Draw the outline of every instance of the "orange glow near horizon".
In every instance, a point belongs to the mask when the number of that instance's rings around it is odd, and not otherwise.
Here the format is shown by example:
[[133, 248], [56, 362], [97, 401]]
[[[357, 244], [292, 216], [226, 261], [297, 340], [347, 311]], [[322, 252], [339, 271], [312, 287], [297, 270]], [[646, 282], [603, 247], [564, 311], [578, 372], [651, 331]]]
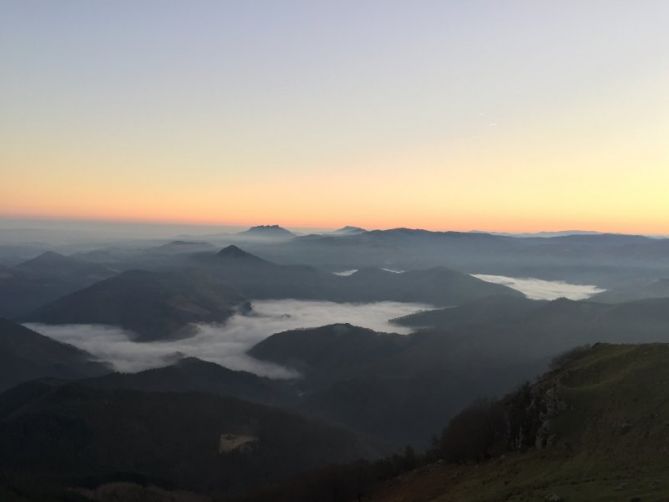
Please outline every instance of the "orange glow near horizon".
[[514, 221], [515, 226], [457, 225], [441, 225], [435, 224], [417, 225], [410, 222], [390, 224], [377, 224], [373, 221], [363, 222], [353, 222], [341, 220], [323, 224], [309, 220], [283, 221], [272, 219], [265, 219], [242, 221], [211, 219], [202, 220], [169, 218], [138, 218], [116, 217], [109, 215], [88, 215], [82, 216], [70, 214], [46, 215], [37, 213], [3, 214], [0, 218], [34, 220], [61, 221], [72, 221], [135, 224], [177, 225], [237, 227], [249, 227], [266, 224], [277, 224], [285, 228], [294, 229], [310, 228], [319, 229], [336, 229], [348, 225], [359, 226], [369, 230], [387, 230], [397, 228], [422, 229], [432, 231], [446, 231], [467, 232], [476, 231], [498, 233], [517, 233], [556, 232], [578, 230], [583, 230], [604, 233], [612, 233], [636, 235], [668, 235], [666, 225], [660, 224], [641, 227], [620, 225], [614, 224], [610, 226], [596, 222], [591, 225], [583, 224], [552, 226], [543, 222], [532, 224], [524, 225]]
[[0, 50], [8, 78], [0, 80], [0, 216], [248, 226], [273, 222], [287, 227], [333, 228], [348, 225], [376, 228], [408, 227], [441, 230], [516, 232], [578, 230], [669, 235], [669, 38], [666, 34], [667, 1], [623, 2], [608, 6], [605, 19], [597, 3], [562, 4], [515, 2], [402, 4], [372, 0], [363, 6], [301, 2], [283, 7], [278, 17], [269, 3], [261, 10], [243, 2], [202, 4], [199, 8], [173, 1], [157, 15], [147, 3], [72, 4], [69, 8], [45, 2], [38, 15], [22, 2], [12, 2], [2, 22], [3, 40]]
[[[333, 151], [331, 161], [321, 160], [318, 170], [305, 163], [271, 171], [236, 171], [209, 167], [206, 158], [198, 168], [189, 167], [187, 150], [171, 159], [159, 155], [152, 164], [150, 150], [133, 159], [96, 151], [79, 152], [78, 156], [52, 149], [7, 159], [20, 168], [4, 177], [0, 215], [9, 216], [212, 224], [248, 226], [271, 222], [290, 227], [334, 228], [349, 224], [370, 228], [406, 227], [439, 230], [522, 232], [565, 230], [587, 230], [628, 233], [669, 234], [669, 151], [662, 141], [669, 136], [667, 123], [649, 122], [633, 144], [619, 139], [623, 134], [603, 128], [585, 142], [574, 138], [586, 132], [576, 125], [558, 140], [561, 127], [486, 132], [452, 141], [397, 150], [385, 155], [374, 153], [344, 158]], [[87, 168], [95, 162], [96, 170]]]

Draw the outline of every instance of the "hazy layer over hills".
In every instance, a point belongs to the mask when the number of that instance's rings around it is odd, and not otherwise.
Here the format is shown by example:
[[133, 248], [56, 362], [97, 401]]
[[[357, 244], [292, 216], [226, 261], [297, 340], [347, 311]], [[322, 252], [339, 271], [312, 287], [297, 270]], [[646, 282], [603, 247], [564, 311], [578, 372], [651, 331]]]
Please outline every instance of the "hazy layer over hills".
[[661, 278], [647, 282], [638, 282], [632, 285], [622, 287], [601, 293], [595, 296], [592, 300], [608, 303], [619, 303], [645, 299], [660, 298], [669, 298], [669, 279], [665, 278]]
[[492, 352], [480, 355], [468, 349], [467, 344], [446, 333], [420, 333], [405, 336], [379, 333], [349, 325], [332, 325], [314, 329], [296, 330], [277, 334], [258, 344], [249, 353], [255, 357], [298, 369], [304, 377], [294, 382], [302, 396], [301, 409], [340, 423], [400, 447], [408, 442], [424, 446], [430, 438], [425, 432], [439, 427], [475, 396], [497, 394], [538, 372], [546, 362], [541, 358], [491, 357]]
[[94, 361], [90, 355], [70, 345], [60, 343], [5, 319], [0, 318], [0, 392], [22, 382], [33, 379], [46, 377], [67, 378], [79, 378], [103, 374], [110, 371], [109, 367], [101, 363]]
[[134, 333], [142, 340], [155, 340], [192, 334], [191, 324], [197, 322], [223, 322], [239, 310], [250, 310], [250, 304], [231, 287], [195, 272], [161, 273], [142, 271], [127, 271], [55, 301], [27, 315], [26, 320], [57, 324], [101, 324], [118, 326]]
[[6, 267], [0, 268], [0, 316], [15, 317], [24, 314], [48, 302], [109, 277], [116, 273], [110, 268], [100, 264], [96, 264], [50, 252], [45, 252], [36, 257], [13, 267]]
[[[635, 280], [665, 277], [669, 268], [668, 239], [651, 238], [642, 236], [588, 233], [573, 233], [566, 235], [517, 237], [476, 232], [435, 232], [416, 229], [396, 229], [347, 232], [313, 234], [283, 239], [250, 239], [223, 229], [218, 233], [204, 232], [180, 235], [179, 240], [208, 241], [220, 246], [231, 244], [243, 245], [253, 252], [278, 263], [289, 264], [306, 264], [335, 271], [372, 266], [406, 270], [443, 266], [470, 273], [481, 273], [522, 277], [532, 277], [598, 285], [606, 288], [617, 287]], [[152, 261], [156, 262], [157, 258], [141, 240], [130, 241], [126, 239], [99, 246], [95, 261], [127, 268], [148, 268], [152, 263], [145, 258], [153, 254]], [[0, 245], [0, 259], [4, 251], [10, 256], [22, 256], [19, 244]], [[66, 247], [61, 244], [43, 244], [43, 249], [60, 249], [71, 254], [73, 247]], [[24, 247], [23, 256], [27, 258], [37, 256], [34, 243]], [[170, 265], [164, 254], [158, 261], [162, 266]], [[269, 225], [261, 228], [274, 229]]]
[[411, 271], [399, 274], [375, 268], [361, 270], [349, 277], [341, 277], [310, 267], [277, 265], [246, 252], [232, 244], [217, 253], [196, 253], [189, 267], [165, 271], [127, 271], [54, 301], [26, 315], [28, 321], [52, 324], [97, 324], [114, 325], [133, 332], [143, 341], [171, 338], [194, 334], [192, 323], [223, 322], [239, 311], [250, 312], [251, 306], [247, 299], [278, 298], [312, 299], [345, 302], [365, 302], [384, 301], [417, 302], [442, 306], [457, 304], [495, 294], [501, 295], [520, 296], [518, 292], [504, 286], [488, 283], [462, 273], [443, 268]]
[[445, 329], [458, 337], [462, 345], [481, 354], [496, 353], [499, 358], [516, 355], [523, 358], [550, 356], [579, 345], [598, 342], [627, 343], [669, 342], [669, 298], [650, 299], [620, 304], [603, 304], [592, 301], [574, 301], [563, 299], [548, 302], [492, 297], [481, 301], [454, 308], [421, 313], [397, 320], [398, 323], [435, 330]]
[[[30, 325], [51, 339], [8, 321], [1, 326], [0, 388], [42, 377], [78, 379], [76, 383], [49, 381], [27, 382], [0, 395], [0, 464], [13, 471], [0, 480], [0, 499], [5, 485], [61, 491], [67, 485], [94, 487], [118, 479], [155, 483], [161, 490], [190, 489], [204, 495], [241, 492], [334, 461], [348, 462], [365, 455], [398, 450], [409, 444], [422, 448], [473, 399], [500, 396], [546, 369], [553, 357], [576, 346], [599, 342], [669, 342], [669, 293], [663, 280], [669, 269], [667, 240], [603, 234], [521, 238], [480, 233], [439, 232], [405, 229], [372, 232], [357, 228], [299, 236], [272, 225], [242, 233], [228, 233], [70, 247], [73, 256], [37, 252], [30, 245], [0, 252], [33, 253], [31, 261], [0, 266], [0, 307], [12, 312], [15, 319], [40, 321]], [[386, 462], [393, 468], [415, 464], [416, 452], [410, 449]], [[88, 353], [115, 364], [117, 370], [139, 373], [111, 373]], [[571, 367], [558, 378], [564, 387], [579, 370]], [[599, 420], [598, 410], [590, 409], [578, 420]], [[584, 383], [569, 406], [581, 406], [577, 396], [590, 392]], [[589, 363], [586, 372], [610, 372]], [[76, 343], [85, 353], [55, 340]], [[611, 374], [611, 378], [621, 382], [628, 374]], [[606, 379], [594, 383], [601, 390], [610, 382]], [[588, 444], [579, 459], [590, 459]], [[560, 457], [568, 467], [572, 457]]]
[[619, 285], [635, 279], [661, 277], [669, 270], [669, 240], [630, 235], [602, 234], [561, 235], [553, 237], [516, 237], [470, 232], [434, 232], [417, 229], [378, 230], [344, 236], [313, 235], [296, 238], [281, 244], [269, 246], [250, 244], [250, 250], [282, 263], [308, 264], [335, 270], [381, 266], [406, 270], [436, 266], [444, 266], [471, 273], [481, 273], [522, 277], [535, 277], [551, 280], [563, 280], [576, 283], [594, 284], [607, 288]]
[[245, 231], [240, 233], [240, 236], [246, 239], [251, 238], [251, 239], [272, 240], [283, 240], [295, 237], [295, 234], [284, 228], [277, 225], [262, 225], [258, 226], [255, 226]]
[[370, 267], [347, 277], [336, 276], [313, 267], [280, 265], [264, 260], [235, 246], [228, 246], [215, 255], [203, 254], [197, 256], [200, 269], [209, 275], [232, 285], [247, 298], [290, 298], [356, 302], [389, 301], [419, 302], [440, 305], [450, 305], [494, 294], [520, 295], [515, 291], [500, 285], [488, 283], [459, 272], [440, 267], [428, 270], [419, 270], [398, 274], [383, 269]]

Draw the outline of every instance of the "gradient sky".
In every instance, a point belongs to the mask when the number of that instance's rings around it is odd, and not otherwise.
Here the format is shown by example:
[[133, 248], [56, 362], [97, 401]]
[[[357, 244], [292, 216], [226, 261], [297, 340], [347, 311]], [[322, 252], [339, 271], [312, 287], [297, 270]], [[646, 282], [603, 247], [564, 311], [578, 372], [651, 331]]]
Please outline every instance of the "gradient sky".
[[379, 228], [404, 226], [444, 229], [517, 231], [579, 229], [669, 234], [669, 4], [666, 0], [452, 1], [284, 0], [197, 1], [143, 0], [0, 0], [0, 216], [107, 219], [235, 224], [277, 223], [289, 226], [333, 227], [348, 224]]

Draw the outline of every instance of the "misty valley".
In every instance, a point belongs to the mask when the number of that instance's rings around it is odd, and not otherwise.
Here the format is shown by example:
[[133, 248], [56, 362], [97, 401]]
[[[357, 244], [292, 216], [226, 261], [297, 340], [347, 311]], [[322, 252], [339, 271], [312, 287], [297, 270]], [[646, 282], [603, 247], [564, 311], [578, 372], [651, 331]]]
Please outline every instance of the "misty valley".
[[[349, 324], [379, 332], [409, 334], [416, 330], [396, 320], [408, 315], [439, 309], [432, 305], [401, 302], [351, 303], [291, 299], [287, 300], [251, 300], [251, 309], [247, 312], [238, 312], [225, 322], [218, 324], [197, 324], [191, 337], [145, 343], [134, 341], [134, 335], [117, 326], [99, 325], [25, 323], [26, 327], [55, 340], [72, 345], [87, 352], [117, 371], [132, 372], [158, 367], [185, 357], [194, 357], [219, 364], [229, 369], [244, 371], [272, 378], [298, 378], [300, 374], [293, 369], [255, 359], [247, 353], [252, 347], [275, 333], [338, 324]], [[515, 279], [508, 276], [472, 275], [490, 283], [503, 284], [524, 294], [527, 298], [552, 300], [560, 298], [585, 299], [604, 290], [588, 285], [576, 285], [564, 282], [535, 279]], [[381, 269], [389, 272], [400, 273], [392, 270]], [[352, 271], [343, 276], [354, 275]]]
[[[617, 392], [645, 376], [661, 379], [669, 340], [669, 240], [610, 234], [539, 236], [515, 236], [399, 229], [372, 232], [360, 228], [318, 233], [294, 233], [277, 226], [260, 226], [241, 232], [100, 241], [93, 237], [62, 242], [20, 244], [21, 235], [3, 229], [4, 238], [15, 242], [0, 245], [0, 469], [3, 500], [226, 500], [431, 500], [445, 495], [449, 500], [492, 500], [501, 492], [521, 491], [564, 497], [586, 487], [599, 493], [616, 492], [612, 479], [640, 478], [658, 494], [667, 488], [659, 480], [664, 471], [640, 468], [633, 458], [613, 456], [592, 434], [605, 438], [610, 424], [613, 445], [649, 430], [655, 439], [638, 438], [651, 452], [666, 433], [658, 424], [665, 418], [664, 386], [654, 386], [628, 404]], [[585, 454], [598, 475], [555, 471], [550, 465], [577, 466]], [[573, 428], [585, 413], [587, 423], [602, 419], [605, 425], [595, 430]], [[612, 415], [594, 404], [600, 400], [622, 407]], [[528, 472], [543, 462], [546, 466], [537, 482]], [[471, 487], [484, 482], [489, 492]]]
[[192, 335], [184, 338], [155, 341], [150, 343], [135, 341], [133, 334], [118, 327], [102, 325], [81, 325], [77, 324], [53, 325], [26, 322], [25, 326], [53, 339], [73, 345], [88, 352], [98, 359], [109, 364], [117, 371], [137, 371], [161, 366], [184, 357], [195, 357], [217, 363], [230, 369], [248, 371], [257, 375], [278, 378], [295, 378], [299, 375], [293, 370], [255, 359], [248, 355], [248, 351], [255, 345], [273, 334], [285, 331], [318, 327], [332, 324], [347, 323], [381, 332], [409, 333], [414, 330], [409, 327], [391, 323], [393, 319], [430, 309], [428, 305], [394, 302], [351, 304], [309, 300], [251, 300], [251, 311], [236, 313], [222, 324], [197, 324]]
[[0, 502], [668, 502], [669, 494], [669, 0], [477, 1], [440, 0], [0, 0]]

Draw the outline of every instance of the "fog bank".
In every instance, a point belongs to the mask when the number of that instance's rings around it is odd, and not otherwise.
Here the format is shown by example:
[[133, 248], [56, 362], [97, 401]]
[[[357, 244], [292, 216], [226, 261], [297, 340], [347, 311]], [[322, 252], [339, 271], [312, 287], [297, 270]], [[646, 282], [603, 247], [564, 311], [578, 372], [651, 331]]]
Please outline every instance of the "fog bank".
[[527, 298], [535, 300], [553, 300], [564, 297], [573, 300], [583, 300], [592, 296], [605, 290], [593, 285], [585, 285], [568, 283], [563, 281], [552, 281], [533, 278], [519, 278], [496, 275], [480, 274], [473, 274], [473, 276], [484, 281], [503, 285], [522, 292]]
[[275, 333], [292, 329], [313, 327], [345, 322], [379, 331], [408, 334], [411, 329], [388, 323], [390, 319], [432, 308], [428, 305], [394, 302], [380, 302], [365, 304], [353, 304], [322, 301], [282, 300], [253, 301], [254, 314], [248, 316], [237, 314], [224, 324], [198, 324], [196, 335], [190, 338], [155, 342], [135, 342], [131, 334], [115, 326], [93, 325], [50, 325], [30, 323], [25, 326], [53, 339], [73, 345], [112, 365], [119, 372], [134, 372], [169, 364], [183, 357], [190, 356], [217, 363], [230, 369], [247, 371], [272, 378], [292, 378], [298, 376], [294, 371], [277, 365], [257, 360], [247, 355], [246, 351], [260, 341]]

